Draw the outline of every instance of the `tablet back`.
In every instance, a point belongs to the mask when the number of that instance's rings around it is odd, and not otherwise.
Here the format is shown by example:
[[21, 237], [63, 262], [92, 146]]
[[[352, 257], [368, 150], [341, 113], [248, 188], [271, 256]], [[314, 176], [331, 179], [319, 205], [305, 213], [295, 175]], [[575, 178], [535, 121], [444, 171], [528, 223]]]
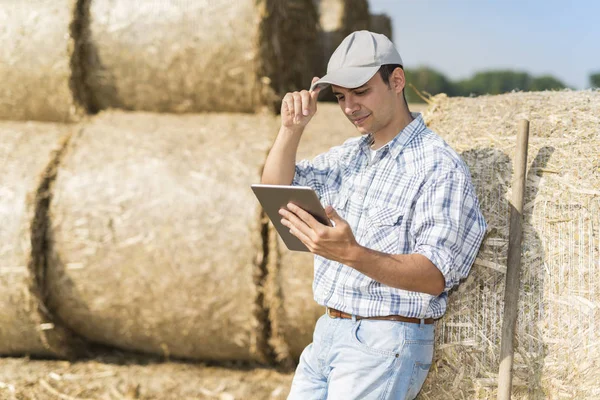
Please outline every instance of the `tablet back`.
[[315, 219], [323, 224], [330, 226], [331, 225], [315, 191], [311, 187], [280, 185], [275, 185], [253, 184], [251, 187], [266, 213], [289, 250], [309, 252], [308, 248], [296, 237], [290, 233], [288, 228], [281, 223], [282, 216], [278, 213], [281, 208], [287, 208], [286, 205], [291, 202], [310, 213]]

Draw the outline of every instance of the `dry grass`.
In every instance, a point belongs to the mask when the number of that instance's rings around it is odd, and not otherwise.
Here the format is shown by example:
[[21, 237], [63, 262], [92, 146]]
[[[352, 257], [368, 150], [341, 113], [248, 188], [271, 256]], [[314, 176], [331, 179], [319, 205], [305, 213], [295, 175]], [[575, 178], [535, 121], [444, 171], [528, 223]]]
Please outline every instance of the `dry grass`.
[[275, 0], [247, 0], [203, 1], [156, 0], [139, 3], [125, 0], [111, 2], [93, 1], [86, 12], [91, 24], [83, 39], [89, 62], [87, 84], [91, 90], [91, 106], [95, 109], [120, 108], [124, 109], [174, 113], [207, 111], [252, 112], [264, 106], [277, 111], [279, 101], [287, 91], [305, 88], [310, 84], [313, 72], [312, 57], [308, 56], [314, 49], [316, 38], [316, 12], [311, 0], [292, 0], [283, 2]]
[[262, 312], [262, 295], [259, 289], [265, 274], [260, 206], [250, 189], [250, 184], [258, 182], [266, 153], [277, 130], [274, 117], [266, 115], [214, 114], [179, 116], [136, 113], [106, 112], [95, 117], [72, 142], [58, 172], [50, 210], [48, 286], [51, 307], [72, 330], [90, 341], [116, 347], [175, 357], [208, 360], [267, 360], [268, 350], [264, 342], [266, 317]]
[[271, 369], [261, 368], [227, 368], [193, 364], [166, 362], [127, 355], [127, 357], [120, 356], [105, 356], [101, 358], [73, 363], [61, 361], [38, 361], [23, 359], [0, 358], [0, 399], [13, 400], [17, 399], [64, 400], [102, 399], [109, 400], [252, 400], [282, 400], [286, 398], [293, 375], [280, 373]]
[[443, 94], [434, 98], [426, 114], [427, 123], [461, 153], [471, 170], [489, 230], [470, 276], [451, 297], [451, 304], [446, 315], [438, 325], [438, 343], [435, 366], [424, 390], [424, 398], [494, 398], [501, 330], [508, 231], [508, 203], [518, 120], [525, 117], [531, 121], [524, 230], [521, 286], [515, 361], [515, 396], [530, 398], [597, 398], [600, 378], [599, 326], [600, 284], [597, 277], [600, 270], [600, 162], [600, 91], [565, 92], [520, 93], [474, 98], [447, 98]]
[[73, 96], [71, 86], [72, 77], [71, 60], [74, 50], [74, 42], [70, 32], [76, 1], [72, 0], [46, 1], [33, 0], [28, 2], [12, 1], [0, 2], [0, 77], [0, 119], [15, 120], [31, 120], [65, 122], [76, 120], [82, 112]]
[[58, 156], [63, 142], [76, 127], [46, 123], [20, 123], [2, 122], [0, 126], [0, 355], [25, 355], [67, 357], [71, 355], [69, 338], [46, 306], [46, 290], [44, 254], [45, 250], [45, 214], [54, 161]]

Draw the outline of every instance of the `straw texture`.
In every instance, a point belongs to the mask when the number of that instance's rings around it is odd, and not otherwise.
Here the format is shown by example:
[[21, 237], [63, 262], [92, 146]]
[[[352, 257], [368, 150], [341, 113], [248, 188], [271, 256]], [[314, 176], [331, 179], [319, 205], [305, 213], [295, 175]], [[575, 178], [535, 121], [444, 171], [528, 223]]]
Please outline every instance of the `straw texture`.
[[518, 121], [522, 118], [530, 119], [529, 158], [525, 204], [522, 270], [514, 365], [513, 396], [517, 398], [595, 398], [600, 394], [597, 384], [600, 380], [600, 312], [600, 242], [600, 91], [519, 93], [473, 98], [449, 98], [444, 95], [434, 97], [426, 114], [428, 124], [458, 150], [469, 165], [489, 230], [469, 277], [450, 298], [451, 302], [446, 316], [438, 323], [435, 361], [421, 398], [495, 398], [500, 344], [507, 251], [510, 191]]
[[81, 111], [71, 91], [72, 70], [71, 65], [74, 48], [74, 42], [71, 33], [71, 25], [75, 11], [76, 0], [34, 0], [30, 1], [0, 1], [0, 83], [0, 119], [19, 120], [60, 121], [76, 121]]
[[181, 116], [114, 112], [98, 114], [72, 143], [58, 173], [50, 215], [51, 219], [48, 280], [53, 308], [72, 330], [94, 342], [127, 349], [169, 356], [208, 360], [266, 360], [268, 351], [265, 339], [268, 335], [266, 316], [262, 315], [262, 295], [258, 290], [266, 273], [259, 205], [249, 187], [260, 180], [260, 168], [276, 131], [274, 118], [266, 115], [252, 116], [222, 114]]
[[81, 400], [85, 399], [104, 400], [140, 399], [145, 400], [286, 400], [293, 375], [266, 368], [244, 368], [209, 366], [198, 363], [166, 362], [151, 357], [128, 354], [127, 358], [121, 357], [105, 357], [71, 363], [61, 361], [33, 360], [14, 358], [0, 358], [0, 396], [3, 400], [26, 399], [55, 400]]
[[91, 109], [121, 108], [125, 109], [175, 113], [207, 111], [252, 112], [265, 106], [276, 111], [280, 100], [287, 91], [307, 88], [313, 75], [312, 54], [316, 42], [317, 16], [312, 0], [279, 1], [275, 0], [229, 0], [219, 1], [153, 0], [140, 3], [126, 0], [92, 1], [86, 12], [90, 29], [84, 34], [88, 73], [86, 85], [91, 89]]
[[2, 122], [0, 129], [0, 355], [24, 355], [64, 357], [70, 357], [69, 338], [52, 316], [45, 304], [44, 246], [45, 222], [45, 205], [49, 201], [48, 193], [54, 162], [60, 149], [61, 140], [70, 134], [71, 127], [44, 123], [18, 123]]

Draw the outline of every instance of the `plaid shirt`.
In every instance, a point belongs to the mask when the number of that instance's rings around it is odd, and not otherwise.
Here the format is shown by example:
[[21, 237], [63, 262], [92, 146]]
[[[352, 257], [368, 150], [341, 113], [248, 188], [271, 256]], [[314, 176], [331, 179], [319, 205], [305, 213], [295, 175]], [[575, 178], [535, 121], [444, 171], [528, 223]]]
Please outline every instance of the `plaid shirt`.
[[367, 135], [353, 138], [310, 161], [304, 160], [297, 164], [292, 185], [313, 187], [324, 206], [330, 204], [350, 225], [358, 243], [368, 248], [390, 254], [423, 254], [441, 271], [445, 279], [445, 291], [438, 296], [394, 288], [380, 283], [352, 268], [315, 255], [313, 290], [315, 299], [319, 304], [363, 317], [393, 315], [421, 318], [440, 318], [447, 308], [448, 291], [467, 276], [481, 244], [486, 227], [466, 164], [442, 139], [425, 126], [421, 114], [413, 113], [414, 120], [386, 145], [378, 149], [372, 161], [369, 156], [369, 139]]

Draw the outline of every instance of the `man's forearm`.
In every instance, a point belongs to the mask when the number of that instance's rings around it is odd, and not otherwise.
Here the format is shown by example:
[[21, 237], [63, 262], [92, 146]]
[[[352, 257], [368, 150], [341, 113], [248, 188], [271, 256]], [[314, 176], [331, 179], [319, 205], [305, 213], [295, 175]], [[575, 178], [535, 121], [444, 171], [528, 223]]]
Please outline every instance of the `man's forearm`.
[[295, 171], [296, 154], [303, 129], [292, 130], [282, 126], [279, 131], [278, 135], [267, 157], [263, 171], [261, 183], [265, 184], [288, 185], [292, 183], [294, 177]]
[[440, 294], [445, 288], [445, 280], [442, 274], [436, 266], [428, 259], [424, 256], [419, 254], [388, 254], [366, 248], [357, 244], [347, 255], [347, 259], [342, 260], [343, 263], [353, 268], [375, 280], [383, 284], [393, 287], [405, 290], [427, 293], [436, 296]]

